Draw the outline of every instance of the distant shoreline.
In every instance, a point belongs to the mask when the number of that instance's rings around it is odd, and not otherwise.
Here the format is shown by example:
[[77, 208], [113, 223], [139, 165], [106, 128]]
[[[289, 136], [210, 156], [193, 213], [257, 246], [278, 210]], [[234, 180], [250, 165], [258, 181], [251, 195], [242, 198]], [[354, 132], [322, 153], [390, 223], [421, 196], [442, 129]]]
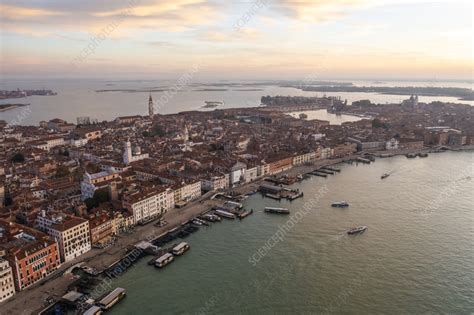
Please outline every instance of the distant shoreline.
[[17, 108], [31, 105], [29, 104], [0, 104], [0, 112], [3, 112]]

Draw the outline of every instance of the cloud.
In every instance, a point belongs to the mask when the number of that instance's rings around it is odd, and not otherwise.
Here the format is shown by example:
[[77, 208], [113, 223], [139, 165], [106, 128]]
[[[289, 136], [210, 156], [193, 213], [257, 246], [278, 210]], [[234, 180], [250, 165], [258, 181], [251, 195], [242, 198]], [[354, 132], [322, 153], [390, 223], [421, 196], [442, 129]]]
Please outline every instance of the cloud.
[[317, 23], [329, 21], [334, 19], [338, 19], [346, 15], [352, 10], [365, 7], [373, 3], [372, 0], [316, 0], [311, 1], [307, 0], [276, 0], [273, 6], [273, 9], [291, 18], [293, 18], [303, 22]]
[[245, 41], [252, 41], [261, 38], [261, 32], [254, 28], [245, 27], [240, 29], [237, 31], [211, 31], [205, 32], [199, 36], [200, 39], [205, 41], [222, 42]]
[[35, 17], [45, 17], [66, 15], [66, 13], [64, 12], [49, 10], [40, 8], [26, 7], [4, 4], [0, 4], [0, 16], [2, 20], [7, 18], [10, 19], [16, 19], [20, 20], [25, 19], [29, 19]]
[[20, 6], [13, 4], [2, 4], [0, 8], [2, 29], [24, 35], [38, 36], [39, 32], [43, 36], [49, 33], [57, 33], [58, 27], [61, 31], [68, 32], [96, 33], [109, 24], [120, 22], [120, 27], [115, 31], [113, 36], [130, 36], [134, 33], [149, 30], [154, 31], [159, 30], [173, 32], [189, 30], [198, 25], [210, 24], [217, 19], [218, 14], [215, 5], [211, 4], [204, 0], [121, 0], [107, 1], [95, 4], [88, 0], [82, 2], [70, 2], [62, 1], [44, 4], [42, 8], [30, 6]]

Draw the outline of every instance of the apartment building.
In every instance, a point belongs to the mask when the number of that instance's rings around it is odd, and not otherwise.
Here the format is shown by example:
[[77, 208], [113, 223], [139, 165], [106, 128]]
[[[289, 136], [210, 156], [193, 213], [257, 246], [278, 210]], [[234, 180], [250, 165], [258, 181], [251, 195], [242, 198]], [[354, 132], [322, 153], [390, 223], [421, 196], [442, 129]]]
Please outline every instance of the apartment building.
[[27, 288], [46, 277], [57, 269], [60, 265], [60, 256], [57, 242], [45, 234], [37, 230], [18, 224], [4, 220], [0, 220], [0, 227], [2, 231], [2, 235], [0, 241], [0, 247], [5, 253], [4, 259], [8, 261], [12, 270], [16, 291], [20, 291]]
[[15, 293], [15, 289], [12, 269], [9, 264], [7, 260], [0, 258], [0, 303], [12, 297]]
[[37, 224], [39, 229], [45, 232], [57, 241], [62, 262], [67, 262], [72, 260], [89, 251], [91, 248], [89, 221], [85, 219], [60, 213], [50, 213], [46, 214], [44, 211], [41, 215], [37, 217]]
[[140, 191], [124, 196], [123, 205], [133, 215], [135, 223], [143, 222], [157, 217], [169, 210], [173, 208], [175, 203], [173, 190], [160, 187], [158, 188], [154, 188], [148, 191]]

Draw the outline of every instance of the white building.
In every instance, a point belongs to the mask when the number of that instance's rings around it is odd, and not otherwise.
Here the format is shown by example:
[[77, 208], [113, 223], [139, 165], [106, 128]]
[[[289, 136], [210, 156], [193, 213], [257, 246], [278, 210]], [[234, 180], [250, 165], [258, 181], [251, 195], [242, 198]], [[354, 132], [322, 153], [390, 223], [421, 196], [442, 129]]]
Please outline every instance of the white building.
[[397, 150], [399, 146], [399, 142], [398, 139], [392, 138], [386, 142], [386, 150]]
[[202, 190], [201, 181], [197, 181], [193, 182], [184, 184], [181, 184], [181, 187], [175, 190], [175, 195], [177, 190], [178, 192], [179, 201], [192, 201], [198, 199], [202, 194]]
[[137, 223], [158, 217], [174, 207], [174, 192], [170, 189], [158, 188], [151, 191], [145, 192], [137, 192], [124, 197], [123, 206], [129, 210], [133, 214], [135, 223]]
[[59, 146], [67, 144], [66, 143], [63, 137], [53, 137], [45, 139], [32, 142], [32, 146], [46, 151], [50, 151], [50, 149], [56, 146]]
[[265, 162], [258, 166], [258, 176], [261, 177], [265, 176], [270, 173], [270, 165]]
[[15, 291], [13, 273], [12, 269], [7, 261], [1, 258], [0, 259], [0, 303], [8, 299], [14, 295]]
[[321, 149], [321, 159], [329, 159], [331, 156], [331, 149], [330, 147], [326, 147]]
[[245, 174], [245, 181], [248, 183], [253, 181], [257, 179], [258, 175], [258, 166], [257, 166], [250, 168], [246, 169]]
[[293, 157], [293, 165], [297, 166], [311, 163], [315, 161], [316, 157], [316, 152], [314, 151], [313, 151], [306, 153], [297, 155]]
[[229, 186], [229, 174], [221, 174], [223, 175], [218, 175], [207, 178], [201, 180], [201, 186], [202, 190], [207, 191], [214, 191], [220, 189], [227, 189]]
[[230, 187], [234, 187], [236, 185], [240, 183], [245, 182], [246, 166], [245, 164], [241, 162], [237, 162], [231, 169], [230, 174], [230, 179], [229, 183]]
[[128, 141], [124, 143], [123, 162], [127, 165], [133, 162], [145, 159], [149, 157], [149, 154], [141, 154], [141, 150], [138, 146], [134, 148], [133, 153], [132, 151], [132, 147], [131, 143]]
[[91, 249], [89, 221], [85, 219], [73, 216], [62, 214], [46, 214], [43, 212], [37, 219], [37, 224], [39, 229], [45, 232], [58, 242], [62, 262], [68, 262], [87, 252]]
[[81, 183], [81, 199], [84, 200], [88, 198], [92, 198], [96, 190], [105, 185], [109, 185], [110, 181], [115, 180], [120, 181], [121, 179], [119, 174], [110, 170], [108, 171], [104, 171], [97, 173], [92, 174], [86, 173], [84, 174], [83, 179]]

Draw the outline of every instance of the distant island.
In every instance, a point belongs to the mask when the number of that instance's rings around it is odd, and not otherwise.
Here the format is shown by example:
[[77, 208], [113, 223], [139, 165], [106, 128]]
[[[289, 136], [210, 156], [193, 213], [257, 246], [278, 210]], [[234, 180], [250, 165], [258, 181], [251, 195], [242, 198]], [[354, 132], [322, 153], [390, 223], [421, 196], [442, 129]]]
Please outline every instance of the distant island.
[[28, 96], [32, 96], [36, 95], [41, 96], [46, 96], [57, 95], [57, 93], [50, 90], [40, 89], [42, 90], [22, 90], [19, 89], [15, 90], [0, 90], [0, 99], [6, 99], [23, 98]]
[[206, 89], [197, 89], [193, 91], [202, 92], [211, 91], [209, 92], [216, 91], [228, 91], [228, 89], [221, 89], [215, 88], [217, 89], [208, 88], [204, 88]]
[[297, 84], [292, 83], [283, 85], [280, 86], [283, 87], [290, 87], [302, 89], [307, 87], [318, 86], [353, 86], [353, 83], [349, 82], [345, 82], [325, 81], [316, 81], [308, 80], [306, 81], [304, 80]]
[[472, 89], [465, 88], [445, 87], [377, 87], [369, 86], [371, 87], [345, 86], [337, 85], [339, 86], [309, 86], [300, 88], [301, 90], [306, 91], [329, 92], [358, 92], [373, 93], [397, 95], [410, 95], [433, 96], [440, 96], [455, 97], [461, 100], [474, 100], [474, 93]]
[[96, 90], [94, 91], [98, 93], [111, 92], [124, 92], [131, 93], [150, 92], [163, 92], [167, 90], [165, 89], [162, 88], [158, 89], [106, 89]]
[[30, 105], [31, 104], [0, 104], [0, 112], [2, 112], [13, 109], [20, 107], [22, 107]]
[[223, 102], [217, 101], [205, 101], [205, 105], [202, 106], [202, 108], [212, 108], [219, 107], [217, 106], [223, 105]]

